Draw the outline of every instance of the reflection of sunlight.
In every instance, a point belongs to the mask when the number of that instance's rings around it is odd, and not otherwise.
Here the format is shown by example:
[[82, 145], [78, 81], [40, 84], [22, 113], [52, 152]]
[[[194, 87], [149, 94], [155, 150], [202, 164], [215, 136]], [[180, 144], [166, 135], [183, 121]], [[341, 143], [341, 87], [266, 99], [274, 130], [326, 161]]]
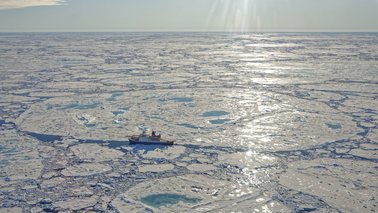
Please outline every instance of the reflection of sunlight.
[[249, 157], [251, 157], [253, 153], [253, 152], [254, 151], [250, 150], [246, 152], [246, 158]]
[[221, 161], [223, 160], [234, 165], [238, 165], [238, 167], [242, 168], [240, 172], [242, 176], [236, 179], [236, 183], [233, 188], [229, 195], [233, 197], [239, 197], [248, 194], [253, 193], [257, 187], [259, 187], [270, 180], [271, 173], [271, 169], [264, 167], [275, 165], [277, 161], [276, 157], [266, 155], [251, 149], [245, 152], [236, 153], [225, 156], [221, 156]]
[[227, 94], [232, 98], [240, 101], [230, 103], [229, 108], [236, 109], [238, 110], [233, 112], [233, 116], [237, 122], [235, 122], [237, 125], [235, 129], [237, 133], [234, 141], [240, 145], [251, 148], [256, 150], [261, 149], [271, 148], [276, 146], [274, 138], [283, 130], [277, 125], [275, 125], [283, 110], [282, 111], [283, 104], [277, 101], [273, 95], [258, 91], [236, 90]]

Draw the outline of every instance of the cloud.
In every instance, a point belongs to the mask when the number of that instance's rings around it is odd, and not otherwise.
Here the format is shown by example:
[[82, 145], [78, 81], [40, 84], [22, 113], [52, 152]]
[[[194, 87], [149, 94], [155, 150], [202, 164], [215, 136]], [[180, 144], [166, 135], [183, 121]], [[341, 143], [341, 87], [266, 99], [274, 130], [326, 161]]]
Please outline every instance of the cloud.
[[65, 0], [0, 0], [0, 9], [11, 9], [28, 7], [39, 6], [46, 6], [59, 5], [65, 2]]

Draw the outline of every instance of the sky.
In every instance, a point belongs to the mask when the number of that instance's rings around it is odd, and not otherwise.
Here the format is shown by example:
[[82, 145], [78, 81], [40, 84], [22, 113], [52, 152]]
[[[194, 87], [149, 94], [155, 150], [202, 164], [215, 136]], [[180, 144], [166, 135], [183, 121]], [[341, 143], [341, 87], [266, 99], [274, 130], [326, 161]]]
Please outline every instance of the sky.
[[378, 0], [0, 0], [0, 32], [73, 32], [92, 31], [96, 32], [107, 31], [191, 31], [262, 32], [266, 31], [291, 32], [325, 31], [336, 32], [358, 32], [363, 31], [378, 32]]

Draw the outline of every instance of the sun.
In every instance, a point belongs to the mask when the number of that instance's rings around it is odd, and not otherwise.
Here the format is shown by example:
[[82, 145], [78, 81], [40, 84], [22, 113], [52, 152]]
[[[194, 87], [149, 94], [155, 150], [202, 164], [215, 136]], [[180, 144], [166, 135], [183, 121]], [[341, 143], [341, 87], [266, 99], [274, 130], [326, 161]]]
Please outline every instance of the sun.
[[252, 29], [255, 31], [259, 31], [261, 29], [260, 18], [257, 8], [257, 2], [253, 0], [216, 0], [212, 5], [207, 18], [207, 24], [210, 28], [221, 29], [226, 29], [233, 32], [244, 32], [249, 31]]

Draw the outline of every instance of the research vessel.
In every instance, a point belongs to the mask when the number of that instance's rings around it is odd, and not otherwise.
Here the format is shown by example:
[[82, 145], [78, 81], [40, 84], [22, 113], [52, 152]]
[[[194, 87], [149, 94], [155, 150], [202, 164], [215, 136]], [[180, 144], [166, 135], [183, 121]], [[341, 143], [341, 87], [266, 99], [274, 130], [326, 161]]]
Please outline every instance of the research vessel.
[[156, 132], [154, 131], [152, 131], [151, 135], [148, 135], [145, 130], [139, 135], [135, 135], [130, 137], [129, 139], [130, 143], [147, 144], [166, 145], [172, 145], [174, 144], [174, 140], [167, 140], [162, 138], [161, 135], [162, 134], [156, 134]]

